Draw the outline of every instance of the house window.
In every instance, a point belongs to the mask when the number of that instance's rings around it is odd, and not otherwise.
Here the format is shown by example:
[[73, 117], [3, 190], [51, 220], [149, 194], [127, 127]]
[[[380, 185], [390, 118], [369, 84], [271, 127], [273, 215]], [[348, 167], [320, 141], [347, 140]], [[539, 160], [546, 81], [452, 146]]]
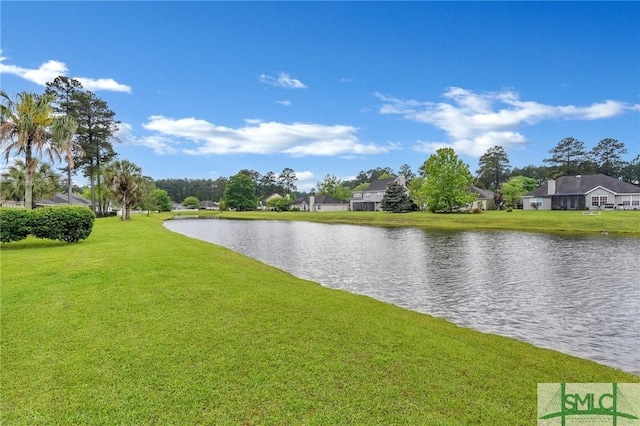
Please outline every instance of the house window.
[[542, 198], [535, 198], [531, 200], [530, 205], [535, 208], [539, 208], [542, 207], [543, 203], [543, 202]]
[[606, 205], [608, 201], [608, 197], [606, 195], [604, 196], [593, 196], [591, 205], [594, 206], [598, 207], [601, 206]]
[[358, 192], [356, 193], [354, 193], [353, 197], [356, 198], [362, 198], [362, 193]]
[[365, 194], [365, 198], [371, 198], [371, 193], [365, 193], [364, 196]]
[[632, 205], [636, 206], [640, 206], [640, 196], [633, 196], [632, 201]]

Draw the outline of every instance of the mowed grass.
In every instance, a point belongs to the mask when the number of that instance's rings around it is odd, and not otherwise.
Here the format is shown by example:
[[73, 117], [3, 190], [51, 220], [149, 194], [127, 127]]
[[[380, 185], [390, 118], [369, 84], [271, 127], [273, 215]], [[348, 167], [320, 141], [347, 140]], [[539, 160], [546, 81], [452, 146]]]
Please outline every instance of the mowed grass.
[[1, 245], [1, 423], [7, 425], [60, 425], [64, 424], [149, 425], [217, 424], [226, 425], [297, 424], [339, 425], [536, 424], [536, 389], [540, 382], [640, 382], [640, 378], [605, 366], [517, 341], [457, 327], [443, 320], [398, 308], [369, 298], [319, 286], [220, 247], [175, 234], [162, 227], [163, 214], [121, 222], [115, 218], [97, 220], [91, 237], [75, 245], [33, 239]]
[[438, 214], [423, 212], [414, 212], [401, 214], [382, 212], [234, 212], [200, 212], [199, 215], [218, 215], [225, 218], [246, 219], [298, 220], [331, 223], [338, 223], [380, 226], [408, 226], [460, 230], [480, 229], [495, 230], [517, 230], [543, 232], [566, 232], [591, 233], [605, 231], [609, 233], [640, 235], [640, 211], [604, 211], [599, 214], [584, 214], [580, 211], [533, 211], [515, 210], [510, 212], [504, 211], [486, 211], [479, 214], [466, 213]]

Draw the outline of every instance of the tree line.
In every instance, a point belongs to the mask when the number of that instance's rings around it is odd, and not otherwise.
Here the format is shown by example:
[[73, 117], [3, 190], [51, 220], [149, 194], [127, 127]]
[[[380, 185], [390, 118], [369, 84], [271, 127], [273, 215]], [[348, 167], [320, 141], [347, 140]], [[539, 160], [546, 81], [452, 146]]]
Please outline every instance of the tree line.
[[567, 137], [558, 142], [549, 152], [550, 156], [543, 160], [543, 165], [530, 165], [520, 168], [511, 168], [508, 155], [501, 146], [494, 146], [479, 158], [479, 167], [476, 173], [476, 185], [482, 188], [490, 189], [494, 191], [499, 190], [502, 184], [512, 177], [522, 176], [534, 179], [539, 185], [549, 179], [554, 179], [560, 176], [566, 176], [602, 174], [633, 184], [640, 184], [640, 154], [631, 160], [625, 160], [624, 156], [628, 153], [624, 143], [613, 138], [603, 138], [588, 151], [584, 142], [572, 137]]
[[[435, 211], [450, 211], [469, 200], [468, 188], [472, 185], [497, 192], [495, 204], [515, 204], [521, 194], [557, 176], [601, 173], [635, 184], [640, 183], [640, 156], [626, 161], [627, 150], [623, 142], [610, 138], [603, 139], [588, 150], [583, 142], [572, 137], [562, 139], [543, 161], [543, 165], [512, 168], [506, 151], [500, 146], [494, 146], [480, 157], [475, 175], [471, 174], [468, 166], [459, 159], [453, 150], [439, 150], [425, 161], [415, 174], [407, 163], [402, 165], [396, 174], [390, 167], [378, 167], [360, 171], [355, 178], [346, 181], [329, 173], [309, 192], [296, 192], [298, 179], [293, 168], [284, 168], [278, 175], [272, 171], [262, 174], [252, 169], [242, 169], [235, 176], [212, 179], [153, 179], [143, 176], [140, 168], [127, 160], [119, 160], [113, 145], [119, 122], [106, 102], [87, 90], [77, 80], [61, 76], [47, 83], [44, 94], [21, 92], [13, 100], [5, 92], [0, 92], [0, 133], [6, 162], [14, 154], [20, 157], [2, 174], [1, 191], [4, 199], [24, 201], [27, 208], [32, 208], [34, 200], [51, 196], [59, 190], [66, 191], [70, 204], [73, 191], [72, 176], [79, 171], [89, 180], [89, 187], [82, 190], [97, 215], [103, 215], [117, 204], [123, 208], [123, 218], [127, 217], [132, 208], [171, 210], [171, 201], [197, 206], [197, 201], [222, 201], [231, 208], [251, 209], [275, 193], [283, 196], [275, 207], [285, 209], [297, 196], [314, 194], [330, 196], [347, 202], [355, 191], [362, 190], [375, 180], [402, 175], [406, 178], [413, 206], [427, 206]], [[67, 175], [62, 179], [44, 159], [62, 161], [66, 164], [61, 170]], [[400, 200], [405, 210], [407, 205], [395, 188], [393, 199]]]
[[[80, 170], [90, 183], [86, 194], [91, 201], [92, 210], [99, 216], [111, 209], [113, 202], [117, 202], [123, 209], [122, 219], [127, 219], [133, 206], [152, 206], [170, 210], [170, 201], [165, 192], [156, 188], [151, 179], [143, 176], [139, 167], [126, 160], [118, 160], [113, 144], [119, 123], [107, 103], [88, 90], [83, 90], [81, 82], [59, 75], [54, 81], [46, 83], [45, 93], [39, 94], [20, 92], [13, 100], [5, 91], [0, 92], [0, 139], [4, 148], [4, 156], [6, 163], [14, 155], [19, 156], [2, 176], [2, 198], [8, 200], [24, 201], [26, 209], [32, 209], [37, 199], [51, 196], [60, 190], [67, 191], [69, 205], [73, 191], [72, 176]], [[66, 181], [64, 183], [46, 160], [65, 162]]]

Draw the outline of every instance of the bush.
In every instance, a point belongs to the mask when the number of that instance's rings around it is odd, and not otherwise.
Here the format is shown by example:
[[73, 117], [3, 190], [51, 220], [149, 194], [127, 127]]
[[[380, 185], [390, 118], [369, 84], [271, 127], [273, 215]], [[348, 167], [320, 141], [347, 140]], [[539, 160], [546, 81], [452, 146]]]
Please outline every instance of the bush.
[[0, 209], [0, 242], [7, 242], [18, 241], [26, 238], [31, 232], [30, 228], [31, 216], [30, 211], [28, 210], [16, 208]]
[[512, 207], [508, 207], [510, 208], [507, 208], [506, 212], [512, 212], [513, 211]]
[[475, 214], [478, 214], [482, 212], [482, 210], [478, 207], [475, 208], [471, 211]]
[[31, 232], [36, 238], [40, 238], [63, 241], [64, 242], [76, 242], [87, 238], [91, 233], [95, 217], [94, 213], [86, 207], [48, 207], [36, 209], [31, 212]]

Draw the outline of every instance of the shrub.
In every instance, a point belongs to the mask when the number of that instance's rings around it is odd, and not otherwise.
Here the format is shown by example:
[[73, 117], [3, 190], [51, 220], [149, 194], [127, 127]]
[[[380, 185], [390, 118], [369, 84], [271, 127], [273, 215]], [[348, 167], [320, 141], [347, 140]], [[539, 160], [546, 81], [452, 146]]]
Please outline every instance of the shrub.
[[507, 208], [506, 212], [512, 212], [513, 211], [512, 207], [508, 207], [510, 208]]
[[0, 209], [0, 242], [7, 242], [18, 241], [26, 238], [31, 233], [30, 226], [30, 221], [31, 215], [29, 210], [15, 208], [5, 209]]
[[85, 207], [78, 207], [66, 206], [64, 207], [48, 207], [36, 209], [31, 212], [31, 233], [37, 238], [42, 238], [67, 242], [76, 242], [87, 238], [91, 233], [95, 216], [93, 212]]
[[475, 214], [478, 214], [482, 212], [482, 209], [478, 208], [480, 207], [476, 207], [471, 211]]

